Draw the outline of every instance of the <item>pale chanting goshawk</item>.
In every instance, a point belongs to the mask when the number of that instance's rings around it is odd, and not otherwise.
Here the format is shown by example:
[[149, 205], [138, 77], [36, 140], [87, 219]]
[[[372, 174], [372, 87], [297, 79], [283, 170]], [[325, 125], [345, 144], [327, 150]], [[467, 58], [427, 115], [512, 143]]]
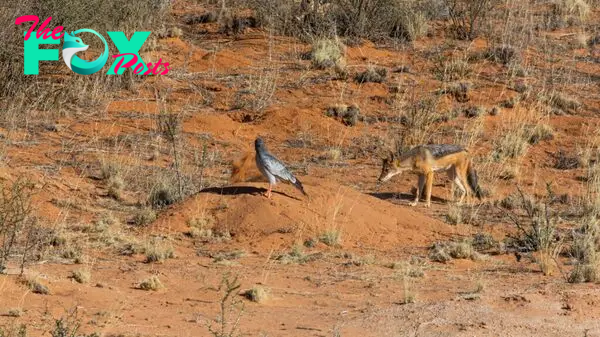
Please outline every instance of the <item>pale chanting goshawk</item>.
[[267, 198], [271, 198], [272, 192], [271, 194], [272, 187], [276, 184], [278, 180], [283, 182], [292, 184], [305, 195], [307, 195], [301, 182], [287, 169], [283, 163], [271, 154], [267, 150], [263, 140], [260, 137], [255, 140], [256, 160], [256, 164], [259, 171], [269, 180], [269, 187], [266, 193]]

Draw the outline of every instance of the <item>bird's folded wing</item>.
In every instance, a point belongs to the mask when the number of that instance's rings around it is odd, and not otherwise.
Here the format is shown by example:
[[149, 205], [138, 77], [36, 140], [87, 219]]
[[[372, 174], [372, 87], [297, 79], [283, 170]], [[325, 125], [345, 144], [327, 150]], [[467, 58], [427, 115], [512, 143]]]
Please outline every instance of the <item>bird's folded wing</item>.
[[266, 154], [263, 158], [264, 158], [264, 164], [266, 169], [272, 174], [281, 180], [294, 183], [296, 180], [295, 176], [285, 167], [285, 165], [276, 158], [270, 155]]

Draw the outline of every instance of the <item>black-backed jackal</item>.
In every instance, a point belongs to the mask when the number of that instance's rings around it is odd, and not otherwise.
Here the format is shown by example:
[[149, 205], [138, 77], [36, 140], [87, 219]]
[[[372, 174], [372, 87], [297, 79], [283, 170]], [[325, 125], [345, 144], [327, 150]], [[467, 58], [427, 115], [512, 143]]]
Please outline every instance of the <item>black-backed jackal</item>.
[[481, 200], [482, 196], [482, 192], [478, 184], [478, 178], [469, 154], [463, 147], [456, 145], [446, 145], [448, 144], [436, 145], [420, 145], [398, 156], [390, 154], [388, 158], [383, 159], [383, 165], [380, 177], [378, 179], [379, 182], [384, 182], [396, 175], [406, 171], [410, 171], [418, 174], [418, 185], [414, 201], [409, 204], [414, 207], [418, 202], [424, 187], [426, 195], [426, 206], [429, 207], [431, 203], [431, 192], [434, 172], [445, 171], [452, 182], [457, 185], [462, 194], [458, 203], [462, 203], [465, 197], [470, 195], [467, 185], [468, 185], [477, 198]]

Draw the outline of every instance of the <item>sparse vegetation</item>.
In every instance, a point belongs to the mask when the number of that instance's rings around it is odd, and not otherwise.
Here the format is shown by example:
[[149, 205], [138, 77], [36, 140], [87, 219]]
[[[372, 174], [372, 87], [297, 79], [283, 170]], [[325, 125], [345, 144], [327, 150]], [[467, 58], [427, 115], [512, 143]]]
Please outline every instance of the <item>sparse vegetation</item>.
[[413, 41], [426, 33], [428, 28], [427, 17], [429, 9], [418, 2], [406, 1], [377, 0], [368, 2], [335, 0], [327, 3], [317, 2], [305, 7], [303, 5], [298, 13], [298, 3], [291, 0], [284, 0], [273, 3], [266, 0], [255, 0], [250, 3], [257, 15], [259, 23], [281, 34], [296, 36], [306, 40], [316, 36], [329, 36], [336, 33], [344, 37], [367, 38], [375, 39], [390, 38], [397, 39], [401, 41]]
[[380, 67], [368, 67], [365, 71], [358, 73], [355, 77], [355, 81], [358, 83], [364, 83], [369, 82], [380, 83], [384, 82], [387, 76], [387, 69]]
[[18, 308], [13, 308], [8, 310], [6, 315], [10, 317], [20, 317], [24, 314], [23, 313], [22, 309]]
[[142, 208], [137, 211], [133, 219], [133, 223], [138, 226], [145, 226], [150, 224], [155, 221], [157, 217], [156, 213], [153, 209], [149, 208]]
[[448, 208], [448, 212], [446, 215], [446, 219], [449, 224], [453, 225], [457, 225], [461, 223], [462, 223], [462, 208], [459, 206], [455, 204], [450, 204]]
[[542, 271], [545, 275], [549, 275], [553, 273], [558, 266], [557, 259], [563, 248], [563, 240], [558, 233], [557, 228], [559, 219], [556, 213], [549, 208], [550, 204], [554, 197], [550, 184], [547, 184], [547, 194], [544, 201], [539, 204], [534, 198], [525, 195], [519, 187], [517, 187], [519, 201], [518, 206], [525, 216], [525, 221], [521, 219], [516, 211], [507, 214], [513, 224], [514, 224], [521, 236], [513, 239], [511, 243], [521, 251], [539, 252], [537, 261]]
[[519, 59], [519, 54], [517, 50], [513, 47], [509, 45], [503, 45], [498, 47], [490, 48], [486, 53], [486, 57], [491, 59], [496, 62], [500, 63], [504, 65], [507, 65]]
[[[11, 128], [23, 127], [33, 120], [45, 120], [49, 114], [57, 117], [72, 112], [78, 108], [87, 108], [100, 105], [115, 92], [121, 89], [129, 89], [138, 79], [132, 76], [106, 76], [104, 71], [86, 77], [71, 73], [66, 67], [56, 68], [61, 74], [61, 80], [48, 76], [29, 76], [23, 74], [23, 26], [11, 25], [2, 34], [4, 44], [0, 48], [0, 82], [4, 84], [0, 90], [0, 106], [2, 110], [0, 117], [0, 125]], [[113, 30], [131, 34], [135, 31], [153, 31], [161, 25], [170, 6], [167, 1], [134, 2], [121, 5], [119, 12], [114, 10], [114, 3], [105, 1], [91, 1], [74, 0], [69, 2], [53, 1], [39, 2], [33, 1], [7, 2], [0, 15], [3, 22], [14, 22], [19, 13], [34, 13], [40, 17], [40, 23], [51, 15], [53, 19], [49, 27], [64, 26], [74, 30], [78, 27], [109, 27]], [[52, 69], [50, 64], [42, 64], [40, 74], [48, 74]], [[91, 49], [99, 50], [101, 41], [92, 39]], [[117, 49], [110, 43], [110, 55], [118, 54]], [[55, 86], [64, 83], [58, 91]], [[94, 11], [86, 10], [94, 7]]]
[[[476, 313], [498, 304], [527, 311], [533, 288], [537, 309], [554, 300], [540, 315], [561, 313], [559, 322], [520, 319], [518, 328], [503, 326], [509, 336], [524, 331], [585, 334], [581, 321], [596, 301], [593, 283], [600, 283], [600, 142], [596, 67], [600, 65], [599, 0], [553, 0], [528, 2], [489, 0], [286, 0], [133, 1], [25, 0], [0, 5], [0, 18], [9, 23], [0, 33], [0, 221], [0, 297], [10, 291], [0, 314], [0, 337], [25, 337], [27, 333], [66, 337], [84, 337], [79, 320], [48, 316], [67, 299], [86, 307], [86, 325], [104, 330], [160, 334], [182, 330], [175, 322], [144, 323], [138, 313], [125, 318], [120, 296], [125, 287], [140, 289], [142, 310], [183, 317], [186, 335], [239, 336], [244, 304], [270, 313], [294, 304], [298, 316], [316, 308], [329, 325], [302, 323], [284, 317], [279, 324], [250, 322], [251, 334], [266, 335], [291, 333], [341, 336], [343, 323], [366, 310], [377, 315], [371, 334], [390, 334], [391, 319], [401, 327], [417, 326], [424, 335], [441, 327], [427, 324], [433, 311], [455, 331], [499, 333], [493, 320], [453, 322], [457, 312], [434, 309], [477, 305]], [[171, 62], [170, 76], [105, 75], [108, 67], [87, 77], [71, 73], [60, 58], [61, 44], [42, 47], [60, 59], [40, 62], [40, 76], [23, 75], [23, 31], [29, 24], [11, 24], [24, 13], [52, 18], [49, 29], [61, 25], [70, 32], [85, 27], [98, 31], [109, 43], [109, 60], [122, 47], [105, 32], [122, 30], [133, 48], [132, 32], [153, 32], [139, 49], [145, 63]], [[436, 172], [432, 209], [405, 206], [414, 176], [407, 172], [388, 183], [374, 182], [384, 151], [401, 152], [416, 145], [453, 143], [468, 149], [486, 198], [458, 206], [439, 186], [450, 181]], [[267, 185], [256, 170], [252, 140], [259, 134], [269, 139], [269, 147], [312, 192], [302, 197], [293, 187], [277, 184], [272, 200], [259, 195]], [[101, 52], [100, 39], [81, 35], [91, 48], [78, 56], [91, 61]], [[224, 275], [218, 290], [210, 286], [217, 272], [239, 270], [240, 276]], [[409, 306], [379, 315], [381, 307], [391, 303]], [[279, 298], [265, 304], [272, 283]], [[116, 302], [114, 307], [98, 309], [99, 299]], [[173, 304], [173, 292], [186, 288], [185, 294]], [[543, 183], [555, 180], [557, 196]], [[424, 253], [419, 246], [440, 239]], [[238, 156], [247, 167], [229, 164]], [[420, 255], [404, 262], [406, 254]]]
[[310, 53], [310, 56], [313, 67], [319, 69], [323, 69], [335, 67], [342, 70], [345, 66], [344, 57], [344, 47], [338, 39], [318, 39], [313, 42], [312, 49]]
[[530, 139], [528, 131], [526, 127], [522, 125], [515, 125], [514, 127], [505, 131], [500, 137], [494, 141], [497, 143], [494, 153], [495, 159], [508, 158], [517, 158], [523, 156], [529, 148], [529, 139]]
[[79, 331], [82, 325], [81, 320], [78, 316], [77, 308], [67, 311], [66, 317], [62, 317], [54, 320], [54, 328], [50, 332], [51, 337], [100, 337], [99, 333], [84, 334]]
[[434, 137], [443, 119], [441, 115], [438, 111], [439, 98], [435, 97], [426, 97], [422, 99], [412, 99], [403, 106], [398, 107], [399, 110], [405, 111], [402, 117], [402, 128], [399, 135], [396, 139], [395, 150], [400, 153], [407, 149], [420, 144], [426, 144], [434, 141]]
[[7, 327], [5, 326], [0, 326], [0, 337], [26, 337], [28, 336], [27, 331], [27, 326], [24, 324], [11, 324], [13, 325]]
[[539, 123], [534, 126], [528, 128], [528, 132], [529, 136], [528, 142], [533, 145], [538, 143], [541, 141], [546, 141], [554, 139], [554, 129], [550, 126], [546, 124]]
[[471, 240], [459, 240], [461, 241], [438, 242], [433, 245], [430, 250], [429, 257], [432, 261], [445, 263], [453, 259], [469, 259], [476, 260], [481, 259], [481, 255], [474, 249]]
[[78, 269], [73, 271], [71, 277], [77, 282], [82, 284], [87, 283], [89, 283], [91, 279], [91, 274], [90, 270], [86, 268], [81, 268], [83, 269]]
[[217, 328], [211, 323], [208, 324], [208, 329], [212, 336], [217, 337], [232, 337], [238, 335], [239, 326], [242, 315], [244, 311], [244, 304], [235, 296], [241, 287], [237, 275], [233, 276], [227, 273], [223, 275], [221, 283], [218, 289], [222, 294], [220, 302], [220, 316], [213, 322], [217, 324]]
[[175, 256], [173, 248], [170, 243], [160, 239], [156, 238], [151, 240], [147, 245], [144, 251], [146, 258], [145, 263], [152, 263], [156, 262], [161, 263], [170, 258], [174, 258]]
[[37, 277], [31, 276], [25, 276], [22, 280], [22, 281], [33, 293], [37, 294], [46, 295], [50, 294], [50, 291], [48, 287], [40, 282]]
[[262, 303], [268, 299], [268, 293], [263, 286], [255, 286], [243, 293], [245, 297], [249, 299], [250, 301], [258, 303]]
[[570, 254], [575, 261], [574, 267], [568, 277], [568, 281], [572, 283], [591, 282], [598, 282], [600, 279], [600, 255], [598, 254], [600, 250], [600, 240], [599, 223], [595, 216], [589, 216], [583, 219], [584, 223], [578, 230], [573, 231], [573, 242], [570, 249]]
[[158, 277], [158, 276], [153, 275], [141, 281], [138, 286], [139, 289], [149, 291], [156, 291], [161, 289], [165, 287], [164, 286], [163, 284]]
[[362, 115], [360, 113], [360, 109], [355, 103], [349, 106], [338, 104], [339, 105], [334, 105], [328, 108], [325, 113], [328, 117], [332, 117], [340, 119], [343, 124], [347, 126], [354, 126], [362, 119]]
[[571, 97], [559, 92], [553, 92], [547, 95], [542, 95], [539, 97], [540, 101], [545, 103], [563, 112], [568, 113], [572, 113], [577, 111], [581, 107], [581, 103], [577, 100]]
[[444, 0], [449, 10], [449, 15], [452, 22], [452, 31], [457, 39], [472, 40], [479, 35], [482, 23], [489, 14], [496, 2], [493, 0]]
[[[283, 264], [302, 264], [317, 260], [323, 257], [325, 255], [319, 252], [315, 253], [306, 253], [301, 245], [297, 244], [292, 247], [290, 251], [276, 256], [275, 259], [279, 261]], [[317, 243], [312, 239], [309, 240], [306, 241], [310, 242], [308, 248], [313, 246]]]
[[324, 232], [319, 236], [319, 240], [325, 244], [329, 246], [337, 247], [341, 244], [342, 236], [342, 232], [338, 229], [332, 229]]
[[456, 81], [460, 81], [464, 80], [470, 76], [472, 72], [472, 68], [470, 64], [465, 60], [458, 57], [454, 57], [448, 60], [448, 58], [442, 55], [436, 57], [434, 62], [434, 66], [432, 71], [436, 78], [437, 79], [444, 82]]
[[0, 273], [3, 271], [9, 259], [15, 250], [22, 250], [23, 257], [21, 265], [22, 269], [25, 263], [34, 251], [47, 243], [42, 235], [43, 233], [36, 225], [35, 219], [32, 216], [32, 211], [31, 198], [33, 194], [33, 185], [30, 181], [23, 179], [18, 179], [8, 187], [4, 184], [0, 184]]

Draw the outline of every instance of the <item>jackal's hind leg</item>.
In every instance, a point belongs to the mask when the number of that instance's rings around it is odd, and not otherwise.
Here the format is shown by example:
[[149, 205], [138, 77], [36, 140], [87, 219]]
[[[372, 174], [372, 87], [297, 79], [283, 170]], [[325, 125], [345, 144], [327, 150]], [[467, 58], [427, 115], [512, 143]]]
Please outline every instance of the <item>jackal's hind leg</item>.
[[449, 179], [451, 183], [449, 184], [451, 185], [450, 196], [447, 200], [455, 200], [455, 184], [456, 184], [455, 180], [457, 176], [456, 172], [456, 168], [454, 166], [452, 167], [446, 171], [448, 178]]
[[458, 187], [461, 193], [461, 195], [458, 202], [459, 205], [462, 205], [463, 202], [465, 197], [467, 194], [468, 193], [466, 188], [460, 178], [457, 176], [454, 181], [454, 182]]

